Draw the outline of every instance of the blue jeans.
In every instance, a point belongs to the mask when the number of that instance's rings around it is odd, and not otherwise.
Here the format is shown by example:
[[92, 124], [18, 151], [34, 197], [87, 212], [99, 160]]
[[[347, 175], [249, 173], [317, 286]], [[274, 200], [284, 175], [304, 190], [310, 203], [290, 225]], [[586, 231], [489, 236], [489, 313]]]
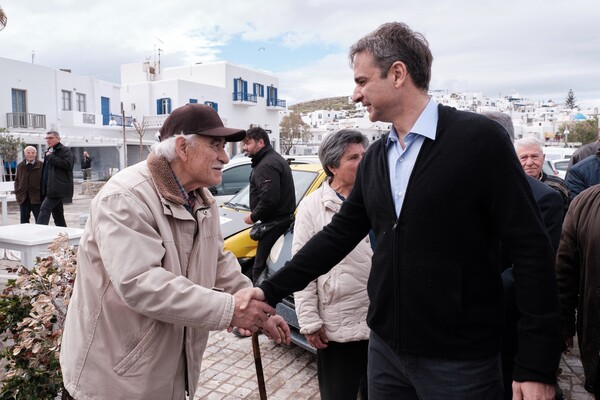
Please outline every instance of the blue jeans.
[[503, 395], [502, 377], [499, 356], [480, 359], [455, 360], [406, 354], [398, 355], [372, 331], [369, 343], [368, 366], [368, 390], [369, 400], [409, 399], [414, 400], [501, 400]]

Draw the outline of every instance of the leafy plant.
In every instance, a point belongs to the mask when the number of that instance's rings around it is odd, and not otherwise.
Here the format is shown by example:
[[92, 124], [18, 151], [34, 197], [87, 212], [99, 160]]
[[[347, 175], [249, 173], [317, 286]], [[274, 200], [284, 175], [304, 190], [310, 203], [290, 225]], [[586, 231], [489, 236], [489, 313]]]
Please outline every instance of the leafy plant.
[[52, 255], [37, 259], [36, 265], [32, 270], [22, 266], [17, 269], [18, 279], [10, 280], [0, 296], [0, 342], [3, 348], [0, 352], [0, 358], [5, 360], [5, 374], [0, 391], [0, 400], [52, 400], [62, 393], [62, 399], [72, 399], [63, 387], [59, 359], [61, 340], [67, 308], [71, 295], [76, 272], [76, 255], [65, 234], [61, 234], [49, 247]]

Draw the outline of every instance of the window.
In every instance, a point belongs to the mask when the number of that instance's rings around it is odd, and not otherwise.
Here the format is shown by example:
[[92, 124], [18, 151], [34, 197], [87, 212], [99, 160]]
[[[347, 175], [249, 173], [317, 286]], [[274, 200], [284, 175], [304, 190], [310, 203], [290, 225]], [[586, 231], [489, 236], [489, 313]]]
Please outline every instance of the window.
[[253, 91], [255, 96], [260, 97], [264, 97], [264, 85], [258, 83], [254, 83], [253, 86]]
[[[267, 106], [276, 106], [278, 105], [278, 101], [277, 88], [273, 87], [274, 86], [270, 86], [266, 89], [268, 89], [267, 96]], [[322, 118], [321, 116], [318, 118]]]
[[213, 108], [214, 110], [218, 112], [218, 103], [210, 101], [206, 101], [205, 103], [204, 101], [204, 104], [209, 106]]
[[67, 111], [71, 111], [72, 109], [72, 93], [69, 91], [62, 90], [62, 110]]
[[86, 95], [81, 93], [76, 93], [76, 99], [77, 107], [77, 111], [84, 112], [86, 112]]
[[241, 78], [238, 78], [234, 79], [234, 87], [233, 100], [238, 100], [242, 101], [247, 99], [247, 81], [245, 81]]
[[27, 113], [26, 100], [26, 94], [25, 90], [12, 89], [12, 113]]
[[198, 102], [198, 100], [196, 99], [191, 99], [190, 97], [189, 102], [189, 104], [197, 104]]
[[157, 99], [157, 115], [159, 115], [170, 114], [171, 110], [171, 99], [169, 98], [160, 98], [162, 99]]

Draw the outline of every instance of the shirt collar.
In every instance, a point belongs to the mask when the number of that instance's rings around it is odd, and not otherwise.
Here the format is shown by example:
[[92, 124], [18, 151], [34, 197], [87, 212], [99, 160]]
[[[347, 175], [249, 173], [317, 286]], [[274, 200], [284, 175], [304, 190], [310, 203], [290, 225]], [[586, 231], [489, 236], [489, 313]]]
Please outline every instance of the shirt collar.
[[196, 201], [196, 196], [194, 192], [186, 192], [186, 191], [179, 181], [177, 177], [173, 171], [171, 170], [172, 174], [174, 178], [178, 188], [182, 196], [185, 201], [184, 206], [191, 214], [192, 211]]
[[[409, 133], [420, 135], [435, 141], [439, 115], [437, 103], [433, 100], [431, 98], [425, 108], [419, 116], [413, 127], [410, 129]], [[387, 147], [391, 141], [398, 141], [398, 135], [395, 129], [392, 125], [386, 144]]]

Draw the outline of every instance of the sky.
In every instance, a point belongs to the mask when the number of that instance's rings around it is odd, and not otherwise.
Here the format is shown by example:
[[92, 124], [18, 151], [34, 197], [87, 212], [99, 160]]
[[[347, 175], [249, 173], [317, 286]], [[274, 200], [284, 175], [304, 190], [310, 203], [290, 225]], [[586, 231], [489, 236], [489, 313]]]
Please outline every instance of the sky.
[[146, 61], [157, 62], [159, 52], [161, 68], [222, 61], [273, 73], [279, 78], [279, 97], [286, 100], [288, 105], [319, 98], [351, 95], [354, 85], [346, 51], [353, 43], [385, 22], [400, 21], [426, 36], [434, 57], [430, 89], [452, 92], [477, 92], [493, 98], [518, 94], [533, 100], [563, 102], [569, 90], [573, 90], [578, 104], [583, 107], [600, 107], [600, 1], [594, 0], [395, 0], [219, 0], [183, 0], [160, 2], [133, 0], [0, 0], [0, 5], [8, 16], [8, 24], [0, 34], [0, 56], [55, 68], [68, 68], [74, 73], [120, 83], [120, 65]]

